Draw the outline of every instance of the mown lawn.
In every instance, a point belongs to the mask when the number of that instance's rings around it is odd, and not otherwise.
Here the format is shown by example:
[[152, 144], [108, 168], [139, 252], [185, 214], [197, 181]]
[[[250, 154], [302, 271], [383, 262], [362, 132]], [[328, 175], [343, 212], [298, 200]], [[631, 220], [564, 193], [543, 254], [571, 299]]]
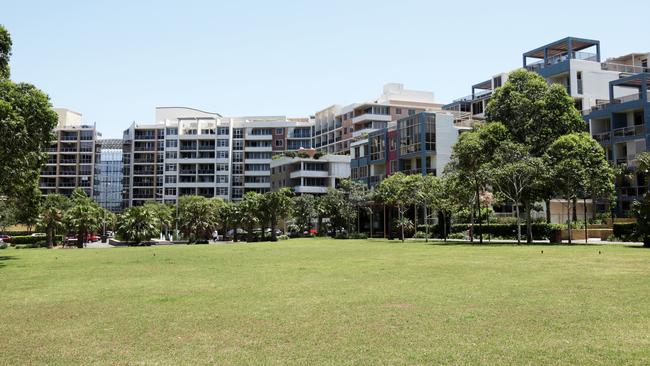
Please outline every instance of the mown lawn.
[[500, 246], [434, 245], [380, 241], [340, 241], [321, 239], [299, 239], [274, 243], [72, 250], [0, 250], [0, 344], [1, 364], [140, 364], [145, 365], [216, 364], [596, 364], [650, 364], [650, 250], [620, 246]]

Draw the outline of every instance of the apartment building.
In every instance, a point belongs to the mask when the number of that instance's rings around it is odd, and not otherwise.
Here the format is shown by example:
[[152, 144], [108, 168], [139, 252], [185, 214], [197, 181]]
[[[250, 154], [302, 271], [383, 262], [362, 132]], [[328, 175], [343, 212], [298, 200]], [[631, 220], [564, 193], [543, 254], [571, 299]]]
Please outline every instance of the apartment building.
[[323, 152], [337, 154], [350, 154], [350, 144], [354, 139], [362, 137], [370, 132], [388, 127], [388, 123], [403, 117], [427, 110], [438, 110], [443, 106], [434, 102], [434, 93], [430, 92], [405, 89], [403, 84], [392, 83], [384, 85], [382, 94], [377, 98], [368, 102], [356, 103], [345, 106], [333, 105], [315, 113], [314, 147]]
[[313, 121], [307, 118], [290, 118], [279, 116], [225, 117], [219, 114], [182, 107], [161, 107], [156, 109], [156, 122], [152, 124], [133, 124], [124, 134], [124, 173], [123, 184], [124, 188], [123, 205], [127, 207], [153, 201], [175, 204], [181, 195], [200, 195], [208, 197], [218, 197], [228, 200], [239, 200], [248, 191], [263, 193], [270, 190], [270, 165], [273, 155], [304, 148], [310, 148], [312, 143]]
[[439, 111], [441, 112], [422, 112], [399, 119], [394, 125], [369, 133], [366, 139], [354, 141], [351, 146], [351, 178], [366, 183], [369, 187], [373, 187], [386, 177], [397, 172], [402, 172], [408, 174], [430, 174], [441, 176], [445, 167], [450, 160], [452, 146], [457, 140], [460, 133], [471, 128], [455, 125], [455, 114]]
[[102, 207], [113, 212], [120, 212], [122, 208], [122, 178], [123, 166], [122, 162], [123, 154], [123, 141], [120, 139], [99, 139], [96, 143], [96, 148], [98, 159], [96, 159], [94, 173], [95, 173], [94, 186], [94, 200]]
[[271, 190], [276, 191], [282, 188], [291, 188], [296, 194], [322, 194], [327, 193], [328, 188], [336, 188], [340, 180], [345, 179], [350, 177], [350, 165], [351, 157], [348, 155], [324, 155], [319, 157], [315, 156], [316, 150], [312, 149], [306, 151], [304, 156], [286, 156], [271, 160]]
[[93, 197], [94, 177], [94, 166], [96, 158], [96, 150], [95, 143], [98, 136], [95, 125], [83, 124], [81, 113], [62, 108], [55, 108], [58, 118], [58, 124], [54, 131], [55, 140], [46, 150], [48, 156], [39, 179], [39, 187], [44, 195], [57, 193], [69, 196], [75, 188], [80, 187], [91, 197]]

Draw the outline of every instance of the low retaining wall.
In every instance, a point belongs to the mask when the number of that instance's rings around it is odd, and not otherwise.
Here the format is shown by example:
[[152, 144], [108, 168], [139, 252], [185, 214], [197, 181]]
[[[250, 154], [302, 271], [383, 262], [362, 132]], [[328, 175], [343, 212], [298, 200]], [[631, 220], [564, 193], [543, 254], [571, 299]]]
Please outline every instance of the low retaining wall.
[[[598, 238], [602, 240], [606, 239], [613, 234], [613, 229], [593, 228], [588, 228], [587, 233], [589, 238]], [[571, 240], [585, 240], [585, 229], [571, 229]], [[561, 230], [562, 240], [568, 240], [569, 236], [568, 234], [568, 230], [565, 229]]]

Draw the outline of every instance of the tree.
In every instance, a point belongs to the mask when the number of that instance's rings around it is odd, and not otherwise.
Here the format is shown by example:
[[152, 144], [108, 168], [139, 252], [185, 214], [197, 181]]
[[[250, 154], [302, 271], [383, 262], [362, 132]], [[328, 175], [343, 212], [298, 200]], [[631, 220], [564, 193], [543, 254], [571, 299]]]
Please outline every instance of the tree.
[[315, 216], [316, 218], [316, 211], [315, 204], [316, 206], [316, 201], [314, 196], [309, 194], [304, 194], [293, 197], [293, 215], [295, 223], [298, 227], [301, 233], [310, 230], [312, 227], [312, 221]]
[[383, 202], [396, 208], [398, 212], [398, 218], [396, 223], [400, 231], [400, 239], [404, 242], [405, 238], [404, 231], [413, 225], [405, 215], [409, 208], [417, 203], [417, 198], [418, 194], [420, 177], [417, 175], [408, 175], [398, 172], [381, 181], [376, 190], [377, 197]]
[[205, 241], [206, 243], [210, 238], [212, 233], [217, 226], [215, 220], [216, 212], [214, 203], [208, 198], [201, 196], [182, 196], [179, 201], [179, 226], [182, 233], [188, 238], [189, 242]]
[[613, 190], [613, 172], [606, 160], [603, 148], [588, 133], [573, 133], [558, 138], [549, 148], [545, 156], [546, 164], [551, 172], [551, 176], [558, 191], [567, 202], [569, 240], [571, 244], [572, 219], [571, 214], [571, 202], [576, 198], [590, 194], [610, 194]]
[[79, 248], [83, 247], [89, 234], [100, 227], [101, 208], [91, 199], [87, 195], [81, 188], [76, 188], [73, 192], [70, 198], [70, 205], [64, 214], [64, 221], [68, 230], [77, 234], [77, 245]]
[[15, 199], [16, 214], [16, 218], [18, 222], [26, 226], [31, 233], [33, 227], [37, 224], [42, 202], [42, 192], [36, 186], [32, 186], [25, 189], [20, 195], [20, 197]]
[[121, 239], [134, 243], [138, 245], [144, 241], [147, 241], [154, 237], [157, 237], [160, 229], [160, 222], [156, 210], [149, 205], [131, 207], [124, 211], [119, 218], [117, 232]]
[[174, 220], [174, 207], [170, 205], [156, 202], [147, 202], [144, 206], [149, 210], [153, 212], [157, 219], [158, 223], [160, 227], [158, 232], [166, 234], [164, 236], [168, 236], [169, 231], [173, 224]]
[[542, 159], [531, 156], [528, 149], [524, 146], [510, 141], [507, 141], [497, 148], [490, 163], [485, 168], [485, 173], [488, 178], [489, 183], [504, 197], [513, 204], [516, 212], [517, 226], [517, 241], [520, 245], [521, 233], [520, 204], [525, 201], [529, 202], [532, 197], [533, 188], [537, 182], [538, 175], [544, 170]]
[[321, 209], [323, 210], [324, 216], [329, 218], [329, 223], [335, 234], [345, 228], [349, 234], [350, 230], [350, 226], [355, 216], [355, 212], [346, 196], [342, 191], [330, 188], [329, 188], [326, 194], [320, 197], [320, 204], [322, 205]]
[[[452, 149], [451, 160], [447, 167], [447, 171], [455, 171], [457, 178], [465, 181], [471, 186], [474, 191], [474, 199], [476, 210], [478, 213], [479, 233], [480, 243], [484, 242], [481, 229], [482, 221], [480, 213], [480, 191], [485, 188], [487, 177], [485, 173], [485, 167], [489, 162], [496, 149], [505, 141], [510, 140], [510, 134], [503, 124], [497, 123], [492, 123], [476, 129], [477, 130], [461, 134], [457, 142]], [[474, 223], [473, 217], [474, 208], [471, 208], [471, 220], [470, 224], [472, 234]], [[473, 234], [470, 238], [473, 240]]]
[[370, 236], [372, 237], [373, 216], [372, 218], [373, 211], [372, 209], [374, 202], [374, 191], [370, 189], [363, 183], [349, 179], [345, 179], [340, 182], [339, 189], [347, 196], [348, 201], [355, 210], [356, 214], [356, 231], [360, 233], [360, 213], [364, 211], [367, 212], [370, 218]]
[[0, 174], [0, 196], [6, 196], [12, 199], [18, 199], [22, 193], [36, 186], [41, 166], [45, 161], [47, 155], [43, 152], [45, 147], [49, 146], [53, 138], [52, 131], [57, 125], [57, 114], [52, 110], [48, 96], [32, 85], [24, 83], [15, 83], [9, 80], [9, 69], [8, 64], [12, 43], [9, 35], [5, 28], [0, 25], [0, 142], [0, 170], [6, 174]]
[[47, 239], [47, 244], [49, 248], [53, 247], [55, 242], [54, 238], [58, 231], [64, 228], [64, 216], [65, 210], [69, 207], [70, 203], [66, 197], [59, 194], [51, 194], [46, 196], [42, 206], [39, 218], [39, 226], [45, 230]]
[[0, 231], [5, 232], [7, 227], [16, 224], [16, 210], [15, 206], [12, 201], [5, 197], [0, 197]]
[[254, 237], [254, 230], [255, 226], [261, 223], [260, 216], [261, 212], [260, 211], [261, 197], [262, 195], [256, 192], [246, 192], [243, 199], [240, 204], [241, 213], [242, 217], [242, 223], [246, 228], [247, 232], [247, 241], [252, 242]]
[[242, 224], [243, 220], [242, 206], [240, 202], [228, 201], [227, 200], [219, 210], [219, 215], [220, 221], [225, 225], [226, 236], [230, 228], [233, 230], [233, 241], [238, 243], [238, 230]]
[[[284, 220], [291, 214], [293, 206], [292, 205], [293, 202], [291, 198], [292, 194], [291, 190], [287, 188], [283, 188], [273, 192], [268, 192], [262, 195], [260, 202], [259, 212], [260, 212], [261, 221], [268, 223], [271, 230], [271, 240], [276, 241], [277, 239], [275, 230], [278, 222], [278, 220]], [[264, 237], [264, 233], [262, 230], [262, 234]]]
[[0, 25], [0, 79], [8, 79], [10, 76], [9, 60], [11, 55], [12, 41], [10, 35], [4, 26]]

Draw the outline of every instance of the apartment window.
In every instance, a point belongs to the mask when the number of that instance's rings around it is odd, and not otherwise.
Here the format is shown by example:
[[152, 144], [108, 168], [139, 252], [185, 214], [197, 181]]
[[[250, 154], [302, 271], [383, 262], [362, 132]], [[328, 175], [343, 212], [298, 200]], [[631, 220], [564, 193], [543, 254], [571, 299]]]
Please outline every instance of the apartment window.
[[228, 139], [217, 139], [217, 147], [228, 147]]
[[400, 114], [402, 114], [402, 109], [400, 108], [396, 108], [395, 111], [395, 113], [399, 115]]
[[219, 171], [228, 171], [228, 164], [216, 164], [216, 170]]
[[228, 151], [217, 151], [217, 158], [220, 159], [228, 158]]
[[165, 164], [165, 171], [171, 172], [175, 172], [177, 170], [176, 168], [176, 164]]
[[493, 78], [493, 88], [495, 89], [502, 86], [502, 77], [500, 76]]
[[175, 196], [176, 194], [176, 188], [174, 187], [170, 187], [172, 188], [165, 188], [165, 195], [170, 196]]
[[216, 183], [228, 183], [228, 175], [217, 175], [216, 178]]
[[166, 134], [169, 135], [178, 135], [178, 129], [176, 128], [166, 128]]
[[408, 115], [410, 116], [415, 114], [416, 113], [415, 109], [409, 109], [408, 111]]
[[178, 140], [176, 139], [167, 139], [165, 145], [166, 147], [170, 148], [174, 148], [178, 146]]
[[239, 138], [239, 139], [243, 138], [244, 133], [243, 132], [243, 128], [234, 128], [233, 131], [233, 138]]
[[582, 72], [578, 71], [577, 74], [577, 93], [579, 94], [583, 94], [583, 87]]
[[389, 147], [390, 151], [395, 151], [396, 149], [396, 138], [393, 137], [389, 139]]
[[177, 152], [175, 151], [169, 151], [165, 152], [165, 158], [170, 159], [176, 159], [177, 157]]
[[221, 196], [228, 196], [228, 188], [226, 187], [217, 187], [216, 190], [216, 195]]
[[354, 151], [355, 153], [354, 157], [356, 158], [360, 158], [361, 156], [361, 151], [360, 147], [356, 146], [358, 147], [355, 147]]
[[217, 131], [217, 135], [229, 135], [229, 128], [227, 127], [218, 127]]
[[373, 136], [369, 139], [370, 151], [370, 160], [377, 160], [384, 159], [385, 155], [385, 140], [383, 135], [379, 135], [377, 136]]
[[234, 141], [233, 142], [233, 150], [243, 150], [244, 142], [245, 141], [240, 140], [236, 140]]
[[278, 140], [275, 140], [275, 146], [278, 147], [282, 147], [284, 143], [284, 141], [280, 139], [276, 139]]
[[397, 172], [397, 162], [398, 161], [394, 160], [390, 162], [390, 173], [392, 174]]
[[233, 164], [232, 169], [232, 174], [243, 174], [243, 164]]
[[283, 128], [276, 128], [275, 130], [275, 134], [278, 135], [283, 135], [284, 131]]
[[233, 152], [233, 156], [232, 161], [235, 162], [243, 162], [243, 153], [241, 152]]
[[177, 182], [177, 176], [173, 175], [166, 175], [165, 178], [165, 183], [174, 184]]

